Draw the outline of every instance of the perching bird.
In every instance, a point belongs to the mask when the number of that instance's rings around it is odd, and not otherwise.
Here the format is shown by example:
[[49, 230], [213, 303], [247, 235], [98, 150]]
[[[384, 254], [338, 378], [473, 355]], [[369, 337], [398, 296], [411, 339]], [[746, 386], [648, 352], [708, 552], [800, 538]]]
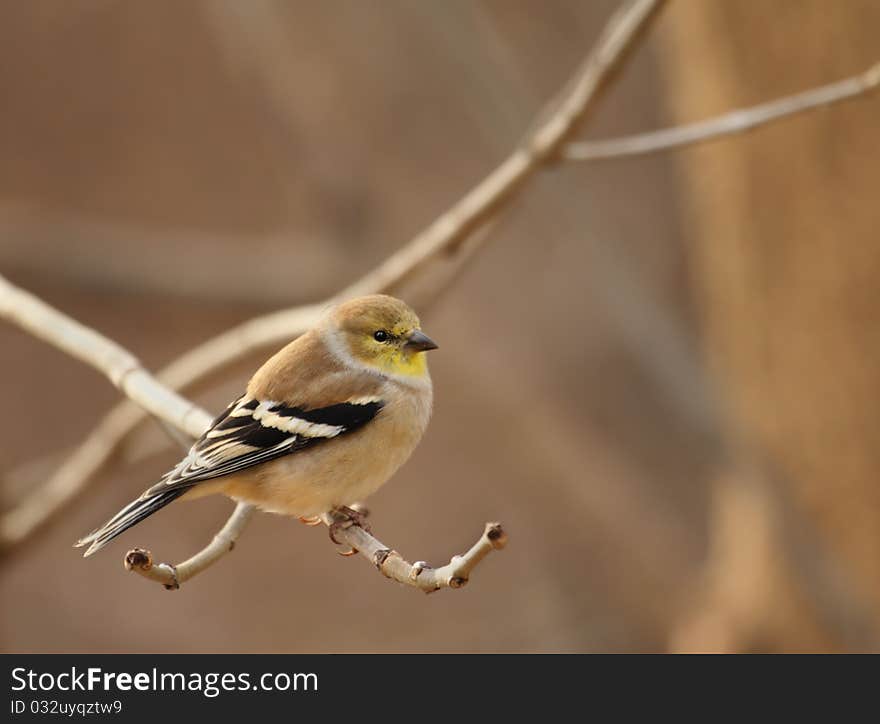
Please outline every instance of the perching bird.
[[307, 519], [336, 509], [351, 513], [347, 506], [375, 492], [407, 460], [426, 429], [432, 409], [432, 388], [425, 352], [438, 346], [421, 331], [418, 317], [405, 303], [383, 294], [352, 299], [329, 310], [318, 325], [277, 352], [252, 376], [245, 394], [230, 404], [174, 468], [101, 527], [79, 541], [76, 546], [89, 546], [84, 556], [95, 553], [115, 537], [176, 499], [193, 499], [218, 492], [268, 511]]

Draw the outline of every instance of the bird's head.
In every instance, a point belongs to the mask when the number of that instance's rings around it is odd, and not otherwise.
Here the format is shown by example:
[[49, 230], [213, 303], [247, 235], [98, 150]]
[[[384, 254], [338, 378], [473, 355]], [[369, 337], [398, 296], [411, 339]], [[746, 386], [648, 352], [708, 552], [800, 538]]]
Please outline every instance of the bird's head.
[[345, 351], [355, 362], [377, 370], [383, 373], [409, 377], [419, 377], [427, 374], [426, 351], [436, 349], [437, 345], [421, 331], [419, 318], [410, 307], [398, 299], [384, 295], [371, 295], [354, 299], [335, 307], [328, 318], [328, 322], [337, 343], [341, 343]]

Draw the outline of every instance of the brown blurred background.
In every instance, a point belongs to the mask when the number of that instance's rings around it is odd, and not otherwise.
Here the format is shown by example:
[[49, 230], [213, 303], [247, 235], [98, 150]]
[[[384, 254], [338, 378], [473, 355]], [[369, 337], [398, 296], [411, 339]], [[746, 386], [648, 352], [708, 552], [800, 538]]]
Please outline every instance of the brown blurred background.
[[[442, 347], [432, 358], [437, 410], [428, 435], [408, 465], [369, 502], [376, 533], [407, 556], [441, 563], [471, 544], [488, 518], [505, 521], [511, 545], [482, 564], [466, 589], [426, 596], [388, 582], [362, 561], [338, 559], [324, 531], [265, 514], [255, 518], [232, 555], [174, 594], [123, 572], [120, 558], [133, 545], [147, 545], [162, 559], [181, 559], [209, 540], [231, 507], [220, 499], [168, 507], [86, 562], [69, 545], [150, 483], [180, 455], [155, 424], [128, 445], [163, 449], [138, 465], [115, 465], [63, 518], [0, 560], [1, 648], [12, 651], [440, 651], [877, 650], [880, 639], [880, 298], [878, 98], [870, 97], [676, 154], [555, 168], [543, 175], [457, 282], [421, 316]], [[326, 297], [390, 254], [502, 160], [589, 49], [616, 3], [518, 0], [125, 3], [108, 1], [5, 3], [0, 13], [0, 268], [10, 279], [127, 346], [152, 369], [235, 323], [272, 309]], [[877, 62], [878, 1], [672, 2], [584, 132], [602, 138], [693, 120], [837, 80]], [[0, 441], [1, 505], [7, 509], [85, 436], [118, 396], [100, 375], [3, 323]], [[266, 355], [262, 352], [197, 396], [210, 410], [222, 408]]]

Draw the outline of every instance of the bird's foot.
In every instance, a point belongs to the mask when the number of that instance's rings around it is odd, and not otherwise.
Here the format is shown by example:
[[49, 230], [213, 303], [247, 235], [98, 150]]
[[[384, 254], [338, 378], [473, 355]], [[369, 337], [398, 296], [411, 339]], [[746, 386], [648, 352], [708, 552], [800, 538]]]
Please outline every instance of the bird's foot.
[[319, 525], [322, 521], [320, 516], [312, 516], [310, 517], [299, 517], [299, 521], [305, 525], [310, 527], [314, 526]]
[[[334, 520], [329, 527], [329, 535], [332, 541], [338, 545], [341, 545], [340, 541], [336, 538], [336, 534], [341, 530], [348, 528], [355, 525], [369, 533], [372, 530], [366, 520], [368, 513], [366, 510], [362, 511], [356, 510], [347, 506], [339, 506], [333, 509]], [[339, 555], [348, 556], [354, 555], [358, 550], [350, 547], [348, 551], [342, 552]]]

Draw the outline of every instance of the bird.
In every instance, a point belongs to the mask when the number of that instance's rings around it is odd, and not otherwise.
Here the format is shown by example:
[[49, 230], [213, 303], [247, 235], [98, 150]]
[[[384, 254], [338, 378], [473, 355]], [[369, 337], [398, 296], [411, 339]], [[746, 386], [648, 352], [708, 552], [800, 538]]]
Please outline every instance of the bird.
[[422, 331], [419, 318], [405, 302], [391, 296], [375, 294], [352, 299], [329, 308], [314, 326], [268, 359], [254, 374], [243, 393], [216, 418], [179, 463], [103, 525], [76, 542], [77, 547], [89, 546], [83, 556], [89, 557], [125, 531], [177, 499], [188, 500], [219, 493], [239, 502], [247, 502], [266, 512], [300, 518], [305, 522], [334, 510], [350, 521], [362, 523], [352, 505], [378, 490], [410, 456], [426, 430], [432, 412], [433, 394], [426, 353], [438, 345]]

